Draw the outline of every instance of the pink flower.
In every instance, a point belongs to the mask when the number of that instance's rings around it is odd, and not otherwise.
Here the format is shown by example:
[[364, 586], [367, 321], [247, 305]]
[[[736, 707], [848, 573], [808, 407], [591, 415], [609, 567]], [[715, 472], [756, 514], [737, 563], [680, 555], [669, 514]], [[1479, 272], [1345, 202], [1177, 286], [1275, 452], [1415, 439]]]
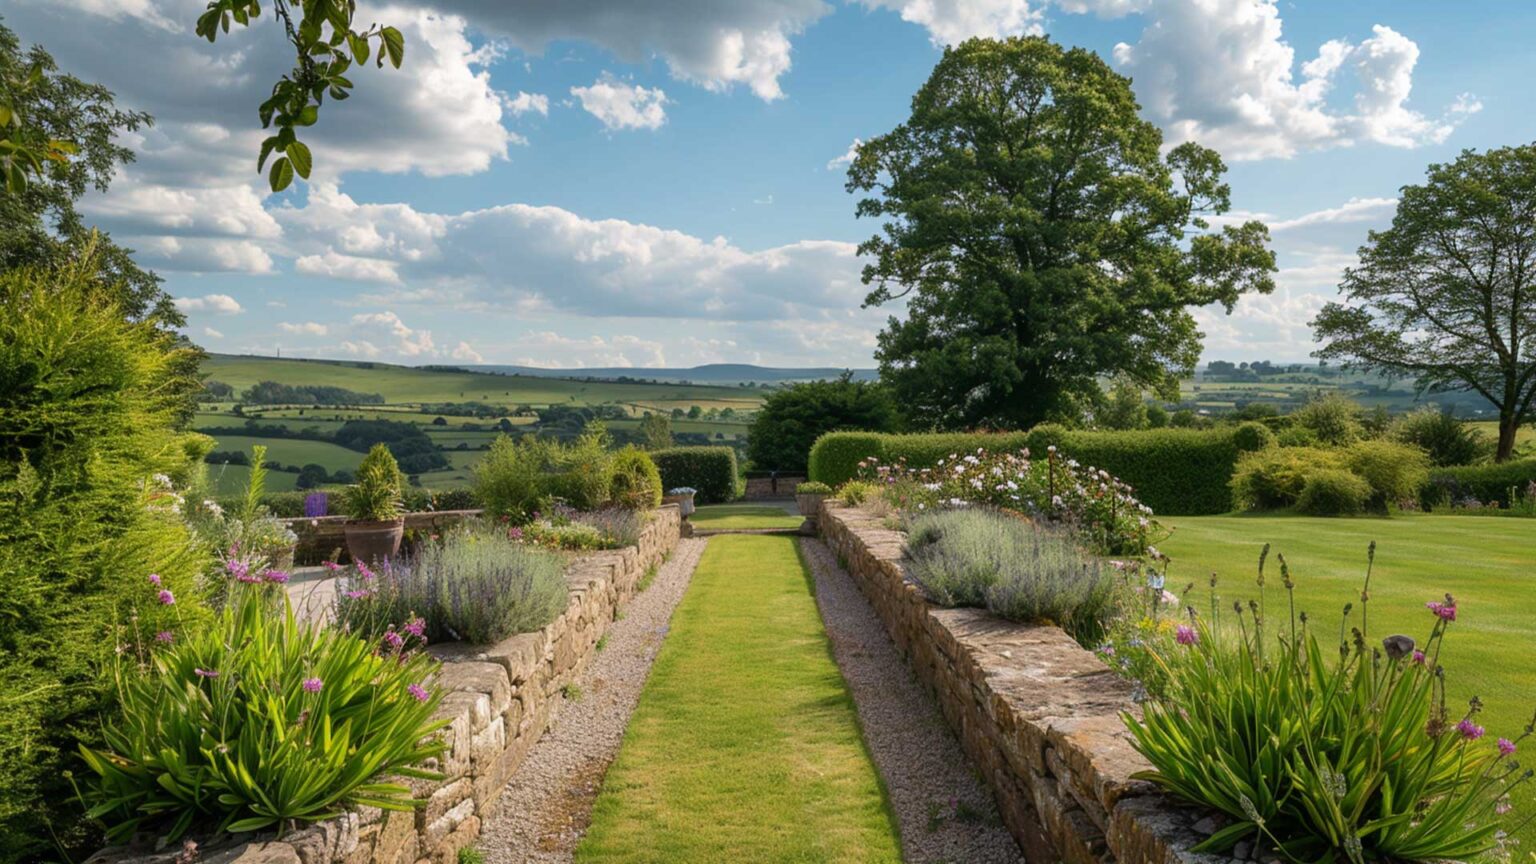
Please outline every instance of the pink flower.
[[1512, 811], [1513, 807], [1506, 800], [1500, 800], [1496, 805], [1494, 809], [1495, 814], [1501, 816], [1505, 815]]
[[154, 586], [159, 586], [162, 584], [162, 580], [159, 574], [151, 573], [148, 577], [149, 583]]
[[305, 692], [314, 693], [320, 692], [323, 686], [323, 682], [320, 678], [314, 677], [305, 679], [302, 683], [302, 688]]
[[386, 632], [383, 638], [384, 643], [392, 648], [399, 649], [403, 644], [403, 637], [396, 631], [391, 629]]
[[277, 584], [284, 584], [288, 582], [290, 578], [289, 573], [273, 569], [265, 572], [264, 577], [267, 582]]
[[355, 589], [344, 592], [345, 596], [351, 599], [361, 599], [370, 596], [370, 592], [362, 589]]
[[174, 635], [169, 631], [161, 631], [156, 634], [155, 638], [157, 642], [166, 643], [170, 643], [174, 641]]
[[175, 598], [172, 592], [167, 589], [162, 589], [158, 594], [158, 599], [161, 604], [166, 605], [173, 605], [175, 602]]
[[1455, 603], [1450, 595], [1446, 595], [1446, 603], [1432, 602], [1426, 603], [1426, 608], [1443, 620], [1450, 622], [1456, 620], [1457, 614], [1457, 608]]
[[1513, 742], [1506, 738], [1499, 738], [1497, 742], [1497, 749], [1501, 756], [1509, 756], [1515, 753], [1517, 748]]
[[1198, 634], [1193, 628], [1185, 625], [1179, 625], [1176, 630], [1176, 643], [1183, 645], [1195, 645], [1198, 641]]
[[1420, 650], [1415, 650], [1412, 655], [1412, 662], [1419, 665], [1424, 665], [1426, 661], [1426, 656], [1424, 652]]
[[366, 580], [372, 580], [375, 576], [374, 572], [368, 567], [366, 563], [360, 561], [355, 563], [359, 574]]
[[322, 562], [323, 566], [329, 571], [333, 573], [342, 569], [340, 565], [335, 562], [327, 560], [327, 561]]
[[1455, 727], [1465, 740], [1475, 740], [1480, 738], [1484, 735], [1485, 731], [1484, 727], [1474, 724], [1469, 717], [1460, 721]]
[[410, 695], [419, 701], [424, 702], [430, 698], [430, 694], [425, 688], [418, 684], [412, 684], [408, 686], [407, 690]]
[[195, 668], [194, 673], [199, 677], [210, 679], [218, 678], [219, 672], [215, 670], [207, 670], [200, 668]]
[[424, 638], [424, 634], [426, 623], [423, 618], [416, 616], [409, 620], [403, 627], [403, 631], [418, 638]]

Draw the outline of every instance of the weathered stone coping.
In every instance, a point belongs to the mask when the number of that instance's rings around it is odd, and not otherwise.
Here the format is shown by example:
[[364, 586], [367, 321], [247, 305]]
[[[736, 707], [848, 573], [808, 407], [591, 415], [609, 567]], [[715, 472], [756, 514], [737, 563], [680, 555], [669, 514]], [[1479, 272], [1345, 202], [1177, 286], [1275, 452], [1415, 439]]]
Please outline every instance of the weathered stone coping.
[[[654, 510], [636, 545], [582, 555], [565, 572], [570, 585], [569, 603], [564, 613], [540, 632], [516, 635], [491, 647], [444, 643], [427, 649], [444, 662], [437, 685], [447, 691], [437, 717], [450, 721], [443, 734], [449, 749], [433, 768], [447, 776], [441, 781], [409, 781], [416, 795], [428, 803], [414, 812], [384, 812], [367, 807], [283, 837], [242, 835], [201, 851], [199, 864], [456, 864], [458, 850], [472, 843], [497, 805], [501, 792], [546, 729], [552, 708], [563, 689], [590, 661], [596, 645], [617, 613], [631, 599], [648, 568], [659, 565], [678, 543], [681, 520], [676, 504]], [[87, 864], [171, 864], [180, 847], [157, 853], [110, 849], [97, 853]]]
[[1203, 838], [1189, 827], [1207, 814], [1181, 804], [1130, 775], [1151, 766], [1134, 749], [1119, 712], [1136, 710], [1129, 684], [1057, 627], [1013, 623], [979, 609], [947, 609], [929, 603], [907, 572], [904, 533], [885, 528], [880, 517], [829, 498], [822, 501], [819, 523], [822, 535], [872, 605], [919, 678], [932, 693], [973, 764], [992, 789], [1004, 821], [1030, 862], [1213, 864], [1231, 859], [1188, 851]]

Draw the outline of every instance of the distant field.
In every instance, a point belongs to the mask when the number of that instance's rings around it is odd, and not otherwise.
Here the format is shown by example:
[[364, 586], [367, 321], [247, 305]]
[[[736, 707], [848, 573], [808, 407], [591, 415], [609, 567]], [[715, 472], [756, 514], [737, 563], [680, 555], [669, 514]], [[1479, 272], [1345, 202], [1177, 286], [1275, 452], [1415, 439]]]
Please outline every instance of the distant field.
[[480, 373], [440, 372], [393, 365], [221, 355], [210, 355], [201, 369], [209, 378], [227, 383], [239, 392], [265, 379], [291, 385], [326, 385], [346, 388], [357, 392], [382, 394], [388, 403], [479, 401], [494, 405], [592, 405], [610, 402], [639, 403], [686, 408], [695, 404], [707, 409], [713, 399], [722, 407], [754, 406], [761, 401], [753, 389], [718, 386], [593, 382]]
[[[249, 477], [249, 470], [248, 466], [228, 465], [207, 465], [207, 473], [215, 494], [221, 496], [233, 496], [243, 492]], [[278, 492], [291, 491], [296, 488], [297, 474], [269, 470], [266, 475], [265, 488], [267, 492]]]
[[354, 470], [362, 459], [364, 454], [327, 442], [289, 439], [265, 439], [240, 436], [219, 436], [217, 449], [221, 451], [239, 451], [248, 453], [254, 444], [263, 444], [267, 446], [267, 460], [287, 465], [321, 464], [327, 471]]

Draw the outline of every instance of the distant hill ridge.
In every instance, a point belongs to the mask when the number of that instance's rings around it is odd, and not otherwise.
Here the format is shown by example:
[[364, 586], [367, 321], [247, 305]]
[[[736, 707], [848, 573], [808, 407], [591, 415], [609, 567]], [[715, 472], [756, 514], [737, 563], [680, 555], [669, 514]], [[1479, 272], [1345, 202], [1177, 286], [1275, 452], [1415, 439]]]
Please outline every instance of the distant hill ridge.
[[[738, 383], [747, 382], [770, 383], [832, 379], [839, 377], [846, 370], [836, 367], [766, 367], [749, 364], [718, 363], [685, 368], [675, 367], [630, 367], [546, 368], [515, 365], [491, 364], [459, 366], [467, 370], [538, 377], [612, 380], [621, 378], [670, 382], [713, 383]], [[877, 380], [878, 372], [873, 369], [851, 369], [853, 380]]]

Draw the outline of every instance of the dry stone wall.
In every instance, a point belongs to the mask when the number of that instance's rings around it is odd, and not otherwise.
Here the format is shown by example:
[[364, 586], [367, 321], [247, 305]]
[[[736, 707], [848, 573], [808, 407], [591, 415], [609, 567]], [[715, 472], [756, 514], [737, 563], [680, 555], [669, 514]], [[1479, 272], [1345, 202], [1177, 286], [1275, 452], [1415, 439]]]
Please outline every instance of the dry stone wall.
[[905, 534], [886, 528], [881, 517], [825, 498], [819, 520], [821, 534], [874, 608], [921, 681], [928, 687], [975, 767], [992, 788], [1002, 816], [1029, 861], [1077, 864], [1216, 864], [1230, 859], [1188, 851], [1205, 836], [1193, 828], [1208, 815], [1181, 805], [1130, 775], [1151, 767], [1132, 747], [1119, 712], [1135, 709], [1130, 685], [1057, 627], [1017, 624], [977, 609], [946, 609], [931, 604], [908, 576], [904, 558]]
[[[235, 837], [202, 850], [196, 860], [203, 864], [455, 864], [458, 851], [479, 836], [481, 826], [494, 812], [502, 790], [544, 732], [561, 689], [583, 670], [616, 613], [631, 599], [647, 569], [660, 564], [678, 542], [681, 521], [677, 505], [660, 507], [634, 546], [582, 555], [567, 570], [571, 597], [564, 613], [540, 632], [517, 635], [493, 646], [467, 646], [451, 642], [429, 648], [443, 663], [439, 684], [446, 692], [438, 717], [450, 721], [444, 733], [448, 749], [433, 769], [445, 775], [443, 781], [411, 781], [414, 793], [428, 803], [414, 812], [385, 812], [368, 807], [282, 837]], [[121, 850], [99, 852], [88, 864], [172, 864], [180, 847], [153, 854]]]

